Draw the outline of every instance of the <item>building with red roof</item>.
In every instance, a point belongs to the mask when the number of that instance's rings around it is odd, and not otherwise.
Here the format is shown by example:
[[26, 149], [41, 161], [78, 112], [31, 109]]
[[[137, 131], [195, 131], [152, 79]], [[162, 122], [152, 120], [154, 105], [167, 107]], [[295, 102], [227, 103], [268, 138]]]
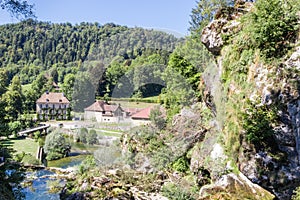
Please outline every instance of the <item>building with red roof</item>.
[[[91, 105], [84, 109], [84, 119], [87, 120], [91, 120], [99, 122], [125, 122], [131, 124], [131, 126], [136, 126], [145, 125], [151, 123], [150, 116], [151, 111], [154, 107], [155, 106], [151, 106], [146, 108], [123, 108], [118, 104], [110, 104], [104, 101], [100, 100], [98, 100]], [[165, 113], [163, 108], [161, 106], [160, 108], [162, 112], [162, 113]], [[163, 114], [162, 117], [166, 116]]]
[[126, 112], [122, 109], [120, 105], [112, 104], [108, 104], [107, 102], [103, 101], [97, 101], [88, 107], [84, 109], [84, 116], [85, 120], [95, 120], [98, 122], [118, 122], [124, 120], [124, 117], [126, 117]]
[[63, 120], [67, 119], [70, 111], [70, 103], [63, 93], [47, 92], [45, 92], [36, 102], [36, 112], [39, 120], [52, 120], [56, 119]]
[[139, 111], [131, 116], [132, 125], [135, 126], [145, 125], [151, 123], [150, 118], [150, 113], [153, 108], [154, 107], [149, 107], [145, 108]]

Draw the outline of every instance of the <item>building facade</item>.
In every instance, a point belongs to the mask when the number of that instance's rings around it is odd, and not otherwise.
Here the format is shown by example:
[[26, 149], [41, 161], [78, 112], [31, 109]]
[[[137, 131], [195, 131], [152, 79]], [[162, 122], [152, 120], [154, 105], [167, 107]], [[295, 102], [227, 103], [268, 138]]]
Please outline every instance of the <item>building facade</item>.
[[84, 109], [84, 119], [86, 120], [90, 120], [100, 122], [118, 122], [123, 121], [126, 117], [126, 112], [122, 109], [120, 105], [111, 105], [103, 101], [97, 101], [88, 107]]
[[65, 120], [69, 118], [70, 118], [70, 112], [71, 112], [70, 108], [70, 104], [69, 100], [65, 97], [63, 93], [45, 92], [36, 102], [36, 109], [37, 117], [38, 119], [43, 121], [50, 120]]

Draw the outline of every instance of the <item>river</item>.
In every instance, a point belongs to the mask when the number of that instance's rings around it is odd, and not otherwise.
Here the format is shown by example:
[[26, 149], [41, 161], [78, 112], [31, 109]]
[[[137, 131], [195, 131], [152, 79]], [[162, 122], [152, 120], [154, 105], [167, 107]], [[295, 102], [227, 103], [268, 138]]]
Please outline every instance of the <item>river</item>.
[[[55, 173], [47, 170], [39, 170], [31, 172], [26, 172], [26, 177], [24, 183], [28, 185], [24, 186], [22, 191], [25, 196], [25, 200], [59, 200], [59, 193], [49, 193], [49, 182], [54, 181], [59, 181], [60, 185], [64, 185], [64, 181], [55, 179]], [[83, 145], [79, 143], [72, 143], [72, 149], [71, 156], [57, 160], [53, 161], [48, 161], [47, 164], [48, 167], [56, 167], [66, 169], [66, 168], [75, 167], [81, 163], [85, 159], [87, 155], [93, 154], [93, 152], [102, 146], [93, 146]]]

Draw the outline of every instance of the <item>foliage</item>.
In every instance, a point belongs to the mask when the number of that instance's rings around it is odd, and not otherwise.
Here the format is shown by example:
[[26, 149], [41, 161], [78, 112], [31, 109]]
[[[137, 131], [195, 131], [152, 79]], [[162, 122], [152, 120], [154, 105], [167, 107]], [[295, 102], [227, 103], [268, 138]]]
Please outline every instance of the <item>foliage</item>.
[[79, 138], [80, 142], [85, 143], [87, 143], [87, 138], [88, 130], [85, 128], [80, 128], [79, 133]]
[[49, 188], [49, 193], [59, 193], [63, 188], [63, 183], [59, 180], [48, 180], [47, 183], [47, 188]]
[[82, 161], [82, 162], [78, 168], [78, 171], [81, 175], [87, 172], [92, 169], [96, 166], [96, 162], [94, 158], [94, 156], [90, 156], [92, 155], [88, 156]]
[[187, 83], [191, 85], [192, 88], [196, 91], [198, 87], [200, 79], [200, 75], [201, 75], [198, 69], [183, 57], [177, 54], [178, 53], [173, 53], [172, 55], [171, 53], [170, 59], [168, 65], [168, 67], [171, 67], [174, 71], [179, 72], [181, 76], [183, 76], [186, 80]]
[[14, 76], [10, 85], [8, 88], [8, 90], [4, 93], [2, 97], [5, 104], [6, 117], [11, 120], [16, 120], [21, 113], [22, 113], [23, 107], [22, 108], [23, 102], [23, 96], [22, 89], [19, 77], [18, 76]]
[[63, 86], [63, 90], [64, 94], [70, 102], [71, 100], [72, 102], [72, 97], [73, 91], [75, 80], [75, 75], [73, 74], [68, 74], [64, 77]]
[[179, 185], [172, 183], [167, 183], [162, 187], [161, 192], [163, 195], [171, 200], [194, 200], [194, 199], [189, 192], [188, 192], [183, 189]]
[[77, 74], [75, 78], [74, 88], [72, 96], [72, 106], [74, 111], [77, 112], [83, 112], [85, 108], [92, 104], [94, 102], [95, 96], [95, 89], [91, 82], [91, 80], [89, 76], [86, 72], [81, 72]]
[[0, 2], [0, 6], [1, 8], [6, 10], [13, 16], [19, 19], [36, 17], [35, 16], [33, 11], [34, 7], [34, 6], [30, 4], [27, 3], [29, 2], [22, 0], [1, 0]]
[[267, 58], [273, 57], [278, 58], [283, 56], [286, 52], [287, 48], [289, 48], [291, 44], [290, 43], [296, 39], [299, 28], [298, 18], [297, 13], [300, 8], [299, 2], [295, 0], [289, 0], [285, 1], [279, 0], [272, 0], [266, 1], [262, 0], [258, 0], [255, 4], [254, 12], [250, 12], [250, 22], [247, 20], [249, 31], [251, 34], [251, 46], [261, 49]]
[[185, 172], [189, 170], [189, 164], [186, 158], [185, 157], [182, 157], [178, 158], [174, 163], [173, 161], [172, 168], [175, 170], [179, 172]]
[[264, 105], [258, 106], [254, 104], [249, 102], [245, 112], [242, 116], [242, 120], [243, 124], [242, 125], [246, 135], [246, 139], [254, 144], [262, 144], [265, 140], [269, 138], [274, 134], [274, 129], [273, 131], [272, 125], [278, 117], [277, 114], [275, 107], [273, 106]]
[[2, 146], [2, 143], [0, 143], [0, 152], [1, 152], [0, 156], [5, 158], [5, 162], [0, 165], [0, 199], [23, 199], [25, 195], [21, 192], [21, 188], [20, 184], [22, 180], [23, 181], [25, 177], [24, 170], [20, 165], [14, 162], [10, 162], [11, 160], [11, 154], [12, 149], [6, 148]]
[[16, 136], [17, 133], [22, 129], [22, 125], [20, 121], [12, 121], [14, 122], [9, 122], [8, 125], [10, 133]]
[[63, 135], [60, 131], [61, 130], [56, 130], [46, 136], [45, 145], [44, 144], [45, 153], [47, 154], [46, 159], [49, 160], [55, 160], [67, 156], [70, 151], [70, 146], [66, 141], [65, 137]]
[[213, 20], [214, 16], [219, 9], [223, 7], [229, 6], [233, 6], [234, 1], [232, 0], [198, 0], [196, 8], [192, 9], [190, 25], [191, 25], [190, 30], [195, 36], [200, 35], [202, 30], [209, 22]]
[[8, 74], [7, 70], [3, 69], [0, 69], [0, 95], [1, 97], [3, 93], [4, 94], [7, 90], [8, 84], [9, 86]]
[[164, 128], [166, 124], [166, 121], [161, 110], [161, 107], [159, 106], [157, 106], [152, 109], [151, 108], [150, 115], [150, 119], [153, 124], [159, 129], [160, 129], [160, 130]]
[[16, 153], [13, 158], [16, 162], [21, 162], [25, 155], [25, 152], [23, 151], [20, 153]]
[[295, 200], [299, 200], [300, 198], [300, 187], [297, 187], [293, 192], [292, 198], [290, 199]]
[[93, 129], [92, 128], [86, 136], [86, 140], [87, 144], [94, 145], [92, 144], [96, 144], [98, 143], [97, 134], [95, 130]]
[[3, 42], [0, 46], [0, 65], [7, 68], [9, 73], [9, 77], [19, 74], [22, 78], [22, 82], [31, 83], [39, 73], [48, 71], [48, 76], [51, 77], [51, 72], [57, 71], [58, 76], [57, 80], [62, 83], [65, 75], [71, 73], [75, 75], [83, 61], [100, 61], [107, 66], [115, 57], [120, 56], [129, 62], [139, 56], [146, 53], [155, 51], [156, 49], [168, 52], [172, 51], [180, 40], [171, 35], [162, 32], [137, 28], [130, 28], [123, 26], [119, 26], [111, 23], [101, 26], [97, 23], [81, 23], [74, 26], [69, 23], [55, 24], [47, 22], [40, 22], [32, 20], [28, 20], [15, 24], [9, 24], [0, 26], [0, 38]]
[[181, 74], [170, 67], [167, 67], [163, 74], [163, 78], [166, 83], [166, 87], [162, 91], [162, 98], [164, 101], [164, 105], [166, 109], [167, 107], [167, 119], [170, 120], [173, 116], [173, 115], [178, 113], [182, 107], [190, 105], [195, 99], [195, 92], [192, 88], [192, 87], [187, 81]]
[[33, 165], [37, 165], [41, 164], [39, 160], [35, 158], [36, 157], [30, 154], [25, 154], [24, 157], [23, 157], [21, 162], [25, 164]]
[[114, 164], [118, 161], [118, 159], [121, 155], [121, 150], [116, 146], [112, 145], [107, 147], [102, 147], [95, 151], [94, 154], [95, 161], [97, 165], [97, 166], [108, 167], [112, 166]]

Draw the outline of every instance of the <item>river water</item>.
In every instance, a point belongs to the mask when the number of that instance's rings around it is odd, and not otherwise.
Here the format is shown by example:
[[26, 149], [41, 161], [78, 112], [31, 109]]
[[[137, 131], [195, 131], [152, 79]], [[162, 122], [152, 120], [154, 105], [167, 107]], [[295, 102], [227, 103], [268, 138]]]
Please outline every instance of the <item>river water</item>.
[[[26, 177], [24, 182], [29, 183], [27, 187], [24, 187], [22, 191], [25, 196], [25, 200], [59, 200], [59, 194], [55, 193], [49, 193], [49, 181], [55, 181], [54, 177], [55, 173], [47, 170], [38, 170], [31, 172], [26, 172]], [[81, 163], [85, 159], [87, 155], [93, 154], [93, 152], [102, 146], [90, 146], [79, 144], [72, 144], [72, 149], [71, 156], [57, 160], [47, 162], [47, 167], [56, 167], [65, 169], [71, 167], [75, 167]], [[59, 180], [62, 185], [65, 183], [61, 180]]]
[[[28, 187], [24, 187], [22, 191], [23, 192], [25, 196], [25, 200], [59, 200], [59, 194], [57, 193], [49, 193], [49, 185], [48, 185], [50, 181], [55, 181], [55, 173], [47, 170], [36, 170], [38, 171], [28, 172], [26, 173], [26, 177], [25, 182], [30, 182], [29, 186]], [[65, 158], [55, 161], [51, 161], [50, 164], [51, 166], [56, 167], [63, 168], [74, 167], [79, 164], [84, 160], [87, 155], [79, 155], [77, 156], [73, 156]], [[60, 185], [64, 185], [64, 181], [63, 180], [59, 180]]]
[[30, 183], [32, 183], [31, 186], [23, 188], [23, 191], [22, 191], [25, 195], [25, 199], [28, 200], [59, 200], [59, 194], [53, 193], [49, 193], [48, 190], [47, 182], [51, 180], [51, 178], [46, 176], [49, 175], [54, 175], [54, 173], [46, 170], [40, 170], [33, 172], [28, 172], [26, 177], [31, 178], [29, 177], [34, 176], [34, 180]]

